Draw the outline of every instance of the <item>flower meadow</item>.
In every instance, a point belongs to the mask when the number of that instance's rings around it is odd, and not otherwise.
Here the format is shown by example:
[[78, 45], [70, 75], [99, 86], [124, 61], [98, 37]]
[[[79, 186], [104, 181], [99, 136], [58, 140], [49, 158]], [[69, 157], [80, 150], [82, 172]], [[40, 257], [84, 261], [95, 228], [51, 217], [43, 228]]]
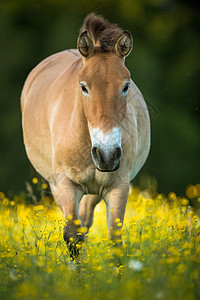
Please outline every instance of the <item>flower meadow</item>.
[[[131, 187], [128, 201], [123, 229], [123, 247], [117, 247], [107, 238], [106, 217], [106, 207], [102, 200], [95, 209], [94, 222], [87, 236], [87, 241], [79, 248], [79, 256], [75, 260], [71, 259], [66, 245], [63, 239], [63, 228], [65, 221], [59, 209], [45, 193], [47, 187], [45, 183], [40, 184], [37, 178], [33, 178], [32, 184], [28, 186], [26, 195], [8, 197], [0, 192], [0, 299], [87, 299], [121, 299], [125, 300], [138, 299], [165, 299], [169, 300], [178, 299], [187, 300], [200, 299], [200, 225], [198, 211], [190, 205], [192, 201], [200, 202], [200, 184], [189, 186], [186, 190], [186, 197], [180, 197], [171, 192], [168, 196], [147, 190], [141, 190], [137, 187]], [[32, 186], [41, 186], [42, 197], [33, 196]], [[120, 220], [116, 218], [116, 223], [120, 224]]]

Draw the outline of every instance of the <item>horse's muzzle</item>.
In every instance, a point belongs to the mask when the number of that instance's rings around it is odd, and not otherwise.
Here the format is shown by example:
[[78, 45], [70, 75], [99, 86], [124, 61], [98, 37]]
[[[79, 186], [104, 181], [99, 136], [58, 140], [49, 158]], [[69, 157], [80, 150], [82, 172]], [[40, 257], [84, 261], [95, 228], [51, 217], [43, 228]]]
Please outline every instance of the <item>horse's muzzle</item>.
[[91, 153], [93, 161], [97, 169], [102, 172], [112, 172], [117, 170], [120, 166], [120, 162], [122, 155], [122, 149], [121, 147], [117, 147], [110, 151], [105, 151], [96, 146], [93, 146], [91, 150]]

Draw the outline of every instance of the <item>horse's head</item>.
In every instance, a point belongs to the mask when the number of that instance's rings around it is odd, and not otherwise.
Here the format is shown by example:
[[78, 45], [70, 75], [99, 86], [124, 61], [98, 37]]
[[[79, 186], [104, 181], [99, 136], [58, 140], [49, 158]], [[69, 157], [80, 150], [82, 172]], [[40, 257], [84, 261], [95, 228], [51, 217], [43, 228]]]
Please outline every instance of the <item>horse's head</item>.
[[80, 95], [83, 106], [85, 116], [87, 120], [92, 144], [91, 153], [94, 164], [99, 171], [105, 172], [114, 171], [119, 168], [122, 155], [122, 148], [121, 144], [122, 134], [122, 124], [126, 111], [128, 90], [130, 83], [130, 73], [124, 65], [124, 58], [129, 54], [132, 49], [132, 37], [130, 33], [126, 31], [120, 36], [112, 50], [108, 51], [102, 51], [99, 45], [95, 46], [85, 30], [79, 37], [78, 42], [78, 49], [83, 58], [83, 64], [79, 73]]

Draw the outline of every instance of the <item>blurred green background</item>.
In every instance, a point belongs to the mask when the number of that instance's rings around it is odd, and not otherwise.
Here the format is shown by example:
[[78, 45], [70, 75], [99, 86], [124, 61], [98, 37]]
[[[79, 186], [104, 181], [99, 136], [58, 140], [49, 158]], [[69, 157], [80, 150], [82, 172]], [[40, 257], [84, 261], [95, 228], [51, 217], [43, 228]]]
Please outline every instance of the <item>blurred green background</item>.
[[6, 192], [10, 191], [17, 192], [25, 188], [24, 182], [32, 178], [33, 172], [26, 156], [23, 144], [21, 127], [20, 94], [25, 78], [33, 67], [43, 59], [53, 53], [70, 48], [75, 48], [79, 30], [86, 15], [93, 11], [111, 21], [130, 31], [134, 38], [134, 50], [126, 60], [126, 64], [131, 72], [132, 78], [141, 90], [148, 104], [151, 116], [152, 128], [152, 143], [150, 155], [145, 165], [133, 183], [144, 186], [150, 184], [156, 185], [157, 179], [158, 191], [166, 193], [174, 191], [183, 195], [186, 185], [191, 183], [195, 184], [200, 181], [199, 171], [200, 161], [200, 135], [199, 72], [200, 62], [199, 57], [200, 49], [199, 26], [199, 2], [192, 0], [99, 0], [69, 0], [1, 0], [0, 7], [0, 146], [0, 190]]

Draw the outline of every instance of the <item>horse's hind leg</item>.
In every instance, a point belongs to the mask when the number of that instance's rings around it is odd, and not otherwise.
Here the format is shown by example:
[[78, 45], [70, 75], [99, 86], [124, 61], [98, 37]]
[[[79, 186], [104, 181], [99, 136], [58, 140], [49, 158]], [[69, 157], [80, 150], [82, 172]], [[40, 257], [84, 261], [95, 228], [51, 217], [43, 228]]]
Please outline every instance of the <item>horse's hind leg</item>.
[[94, 195], [90, 194], [88, 195], [84, 195], [81, 200], [80, 202], [79, 209], [79, 215], [84, 222], [86, 227], [89, 229], [91, 227], [93, 220], [93, 215], [94, 209], [97, 204], [101, 199], [99, 196], [100, 195]]

